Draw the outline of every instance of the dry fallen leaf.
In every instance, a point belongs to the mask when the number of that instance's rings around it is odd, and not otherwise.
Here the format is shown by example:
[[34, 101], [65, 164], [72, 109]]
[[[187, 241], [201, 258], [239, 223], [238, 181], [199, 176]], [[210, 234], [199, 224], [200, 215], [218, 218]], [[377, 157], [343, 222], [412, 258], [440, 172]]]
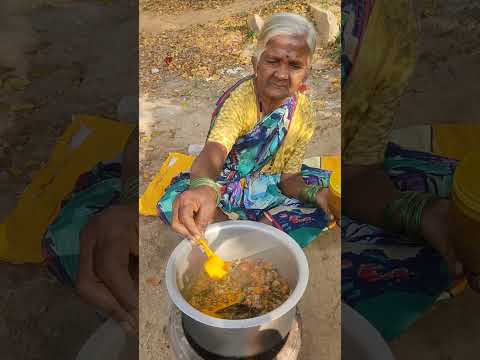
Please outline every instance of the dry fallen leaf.
[[165, 133], [162, 131], [153, 131], [151, 134], [151, 136], [152, 138], [161, 136]]
[[20, 178], [23, 173], [23, 171], [22, 170], [15, 167], [10, 167], [12, 168], [7, 169], [7, 172], [12, 176], [16, 178]]
[[48, 66], [44, 66], [38, 65], [39, 66], [34, 66], [31, 70], [29, 74], [30, 78], [39, 78], [44, 77], [49, 75], [57, 70], [55, 67]]
[[149, 285], [156, 287], [157, 286], [161, 283], [161, 279], [156, 276], [151, 276], [147, 278], [146, 281]]
[[17, 112], [33, 110], [35, 107], [35, 105], [31, 103], [20, 103], [18, 104], [12, 105], [10, 108], [11, 111]]
[[9, 90], [20, 91], [24, 90], [30, 83], [31, 82], [25, 79], [15, 77], [11, 77], [3, 81], [3, 87]]

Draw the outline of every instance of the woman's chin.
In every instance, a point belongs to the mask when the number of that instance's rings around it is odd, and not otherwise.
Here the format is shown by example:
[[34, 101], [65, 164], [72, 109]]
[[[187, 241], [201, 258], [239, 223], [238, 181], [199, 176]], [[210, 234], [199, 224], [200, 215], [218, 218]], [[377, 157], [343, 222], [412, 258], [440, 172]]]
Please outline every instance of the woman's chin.
[[289, 95], [288, 89], [283, 89], [271, 87], [266, 90], [265, 93], [265, 95], [271, 99], [274, 100], [282, 100], [288, 97]]

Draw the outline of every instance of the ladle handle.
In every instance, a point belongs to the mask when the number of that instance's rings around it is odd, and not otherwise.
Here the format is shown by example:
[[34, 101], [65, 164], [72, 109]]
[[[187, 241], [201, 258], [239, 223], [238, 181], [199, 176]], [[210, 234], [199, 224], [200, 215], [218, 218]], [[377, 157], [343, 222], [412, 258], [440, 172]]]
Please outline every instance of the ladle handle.
[[214, 256], [214, 254], [212, 250], [209, 247], [205, 240], [201, 239], [199, 239], [198, 242], [200, 246], [204, 251], [207, 256], [207, 257], [211, 258], [210, 257]]

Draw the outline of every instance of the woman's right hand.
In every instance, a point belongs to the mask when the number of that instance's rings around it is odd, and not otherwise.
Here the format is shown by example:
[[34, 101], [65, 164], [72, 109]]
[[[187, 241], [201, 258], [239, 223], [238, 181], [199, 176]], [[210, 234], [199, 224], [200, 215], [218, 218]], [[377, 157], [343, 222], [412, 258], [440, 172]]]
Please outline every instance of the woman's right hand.
[[215, 217], [217, 207], [216, 200], [217, 195], [214, 189], [207, 186], [203, 186], [194, 189], [190, 189], [184, 192], [177, 197], [173, 205], [173, 209], [172, 222], [171, 226], [173, 230], [193, 241], [197, 240], [204, 235], [207, 226], [212, 223]]
[[138, 206], [134, 203], [130, 205], [114, 205], [104, 210], [90, 219], [81, 234], [79, 264], [79, 270], [76, 282], [76, 288], [80, 296], [86, 301], [92, 304], [114, 319], [128, 332], [132, 334], [138, 334], [138, 264], [132, 261], [132, 256], [137, 259], [139, 250], [138, 225]]

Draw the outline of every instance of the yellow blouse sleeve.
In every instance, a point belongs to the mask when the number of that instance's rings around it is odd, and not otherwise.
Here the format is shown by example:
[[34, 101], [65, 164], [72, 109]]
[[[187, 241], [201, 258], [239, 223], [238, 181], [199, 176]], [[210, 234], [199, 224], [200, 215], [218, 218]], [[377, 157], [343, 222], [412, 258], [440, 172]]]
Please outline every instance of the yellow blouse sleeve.
[[399, 0], [394, 2], [384, 1], [376, 1], [368, 24], [368, 28], [357, 58], [354, 68], [342, 93], [342, 161], [348, 164], [367, 165], [383, 163], [385, 150], [389, 141], [393, 125], [394, 115], [415, 65], [416, 61], [418, 38], [418, 30], [414, 13], [412, 0]]
[[246, 122], [245, 115], [242, 110], [244, 105], [241, 97], [232, 94], [224, 103], [217, 117], [213, 128], [211, 131], [207, 141], [221, 144], [230, 152], [237, 139], [245, 133]]
[[292, 174], [299, 173], [301, 169], [308, 144], [309, 144], [313, 136], [314, 132], [314, 122], [315, 112], [310, 102], [306, 101], [303, 107], [302, 115], [303, 119], [303, 125], [299, 131], [297, 139], [295, 146], [291, 149], [289, 149], [291, 152], [290, 156], [287, 157], [283, 172], [284, 173]]

